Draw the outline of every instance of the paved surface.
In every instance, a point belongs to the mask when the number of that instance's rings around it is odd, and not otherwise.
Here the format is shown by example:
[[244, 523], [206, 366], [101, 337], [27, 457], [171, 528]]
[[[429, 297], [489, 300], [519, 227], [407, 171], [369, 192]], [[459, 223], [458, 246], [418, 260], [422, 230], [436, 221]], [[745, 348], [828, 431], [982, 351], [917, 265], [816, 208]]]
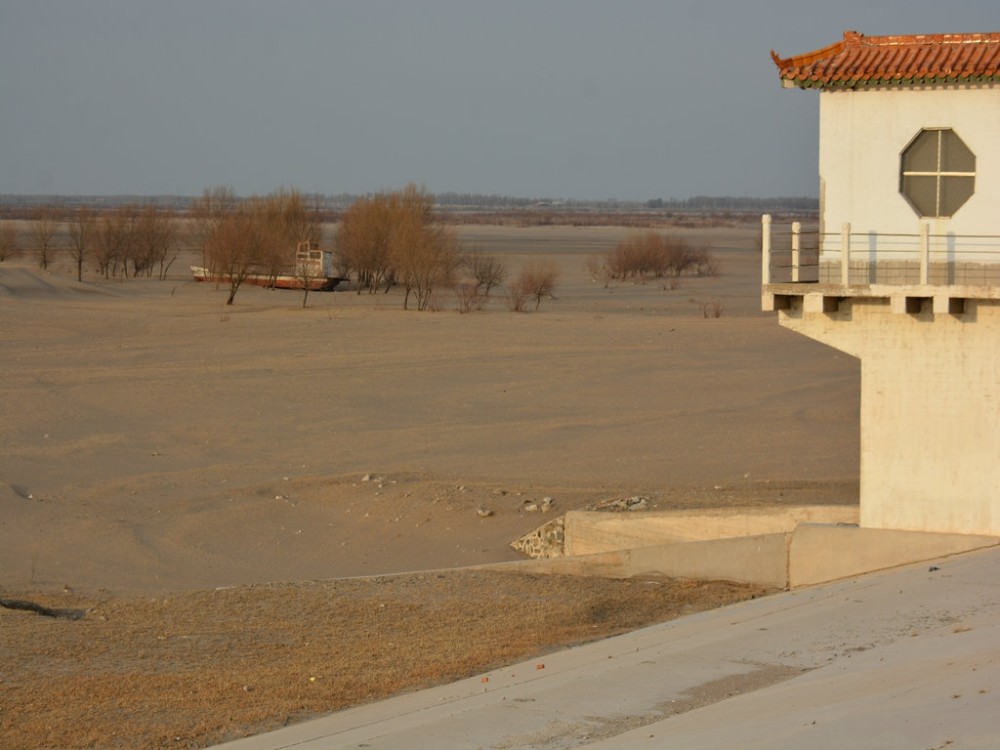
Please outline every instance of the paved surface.
[[1000, 748], [1000, 551], [996, 548], [769, 597], [680, 619], [445, 686], [398, 697], [223, 746], [229, 750], [360, 748], [421, 750], [538, 748], [548, 750], [583, 747], [593, 750], [631, 750], [661, 748], [900, 748], [924, 750]]

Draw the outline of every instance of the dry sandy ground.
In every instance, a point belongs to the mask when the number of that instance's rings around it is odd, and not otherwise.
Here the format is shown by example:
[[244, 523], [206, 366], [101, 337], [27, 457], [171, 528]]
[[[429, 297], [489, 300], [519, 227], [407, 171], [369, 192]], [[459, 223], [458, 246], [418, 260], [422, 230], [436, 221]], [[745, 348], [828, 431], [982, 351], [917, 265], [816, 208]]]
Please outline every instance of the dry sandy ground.
[[[0, 428], [0, 568], [5, 586], [49, 588], [174, 589], [379, 573], [515, 559], [508, 542], [542, 522], [522, 509], [525, 499], [552, 496], [558, 511], [625, 494], [648, 494], [664, 506], [726, 499], [728, 489], [750, 500], [797, 499], [804, 483], [834, 483], [832, 500], [855, 500], [858, 459], [858, 361], [779, 328], [773, 316], [759, 313], [759, 277], [751, 230], [722, 230], [706, 235], [724, 268], [717, 279], [685, 279], [680, 289], [592, 282], [583, 267], [587, 256], [608, 249], [623, 229], [475, 227], [465, 233], [470, 242], [505, 255], [511, 268], [540, 253], [559, 263], [563, 275], [555, 300], [545, 300], [538, 313], [510, 314], [501, 302], [478, 314], [404, 312], [397, 295], [313, 294], [303, 310], [299, 293], [245, 288], [228, 309], [222, 293], [179, 276], [171, 281], [76, 282], [9, 262], [0, 267], [0, 386], [4, 415]], [[721, 299], [723, 317], [706, 319], [691, 299]], [[476, 515], [481, 504], [496, 512], [491, 518]], [[780, 496], [786, 484], [799, 494]]]
[[[584, 267], [626, 233], [623, 229], [470, 227], [461, 231], [468, 243], [502, 255], [513, 272], [532, 257], [553, 260], [561, 273], [556, 299], [544, 300], [538, 312], [511, 314], [500, 298], [481, 312], [460, 315], [447, 295], [438, 298], [439, 313], [404, 312], [399, 295], [311, 294], [304, 310], [298, 293], [245, 288], [227, 309], [223, 291], [188, 281], [179, 263], [169, 281], [74, 282], [67, 267], [45, 274], [24, 262], [0, 264], [0, 593], [41, 596], [64, 590], [139, 595], [278, 581], [300, 581], [440, 568], [518, 559], [509, 542], [548, 519], [524, 509], [527, 501], [552, 496], [556, 512], [635, 494], [647, 495], [656, 507], [784, 502], [855, 502], [857, 497], [859, 368], [858, 361], [779, 328], [773, 316], [759, 312], [759, 263], [752, 227], [690, 232], [714, 251], [723, 269], [717, 278], [684, 278], [680, 286], [594, 282]], [[723, 315], [705, 318], [703, 303], [716, 301]]]
[[292, 722], [406, 691], [454, 681], [545, 654], [556, 648], [601, 638], [686, 614], [747, 599], [763, 593], [758, 587], [722, 582], [584, 579], [465, 569], [456, 571], [179, 592], [153, 597], [34, 592], [33, 598], [66, 612], [86, 612], [81, 619], [47, 618], [28, 612], [0, 609], [0, 742], [4, 750], [39, 750], [51, 748], [195, 748], [270, 730]]

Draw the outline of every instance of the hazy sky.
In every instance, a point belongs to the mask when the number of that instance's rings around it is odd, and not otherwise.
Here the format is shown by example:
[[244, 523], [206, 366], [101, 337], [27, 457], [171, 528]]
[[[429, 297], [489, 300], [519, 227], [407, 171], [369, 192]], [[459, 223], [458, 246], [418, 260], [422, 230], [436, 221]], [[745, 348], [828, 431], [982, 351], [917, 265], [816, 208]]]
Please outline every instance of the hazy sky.
[[791, 56], [835, 42], [846, 28], [870, 34], [1000, 31], [998, 0], [843, 0], [811, 3], [804, 0], [295, 0], [0, 0], [0, 193], [199, 194], [206, 186], [229, 185], [242, 194], [265, 193], [282, 186], [309, 192], [361, 193], [421, 182], [430, 190], [578, 199], [681, 197], [696, 195], [817, 195], [817, 93], [781, 89], [768, 51]]

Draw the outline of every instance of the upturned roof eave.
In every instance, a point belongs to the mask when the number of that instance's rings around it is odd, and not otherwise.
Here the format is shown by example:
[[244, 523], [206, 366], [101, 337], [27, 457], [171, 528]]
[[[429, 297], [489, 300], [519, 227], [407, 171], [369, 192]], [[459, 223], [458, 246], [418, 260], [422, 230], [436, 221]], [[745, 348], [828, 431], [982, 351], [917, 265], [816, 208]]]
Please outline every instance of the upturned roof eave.
[[993, 83], [1000, 80], [1000, 33], [948, 34], [868, 37], [856, 31], [844, 31], [844, 38], [821, 49], [799, 55], [783, 58], [772, 50], [771, 57], [777, 67], [782, 85], [787, 88], [820, 89], [841, 89], [895, 87], [910, 85], [952, 85]]

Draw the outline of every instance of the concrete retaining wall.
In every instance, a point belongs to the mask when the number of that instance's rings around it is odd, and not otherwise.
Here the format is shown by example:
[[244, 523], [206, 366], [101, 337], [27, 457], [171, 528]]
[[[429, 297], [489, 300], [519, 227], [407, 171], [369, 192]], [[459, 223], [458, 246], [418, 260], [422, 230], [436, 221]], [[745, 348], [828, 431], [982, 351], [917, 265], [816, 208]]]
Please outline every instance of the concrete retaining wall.
[[[627, 549], [620, 548], [596, 553], [526, 561], [493, 567], [515, 568], [528, 572], [625, 578], [650, 575], [708, 580], [728, 580], [778, 588], [796, 588], [942, 557], [1000, 544], [999, 537], [871, 529], [835, 524], [800, 524], [792, 530], [774, 533], [690, 541], [677, 541]], [[605, 543], [609, 529], [597, 526]], [[630, 519], [620, 527], [630, 529], [633, 525]], [[578, 533], [593, 527], [582, 525], [577, 527]], [[752, 527], [757, 520], [747, 522], [746, 528]], [[587, 549], [587, 544], [577, 538], [582, 547]], [[567, 530], [572, 526], [567, 517]]]
[[564, 534], [566, 555], [587, 555], [616, 550], [631, 549], [675, 543], [787, 533], [804, 523], [858, 524], [859, 512], [857, 505], [842, 506], [767, 506], [750, 509], [713, 508], [694, 511], [667, 511], [632, 513], [618, 513], [571, 511], [566, 514]]
[[936, 533], [815, 525], [803, 525], [794, 530], [789, 547], [789, 587], [794, 588], [853, 576], [915, 562], [928, 560], [1000, 544], [998, 537], [943, 533]]
[[708, 580], [727, 580], [783, 588], [787, 587], [787, 533], [678, 543], [612, 551], [581, 556], [567, 556], [505, 564], [504, 567], [515, 566], [524, 572], [621, 578], [648, 576], [662, 576]]

